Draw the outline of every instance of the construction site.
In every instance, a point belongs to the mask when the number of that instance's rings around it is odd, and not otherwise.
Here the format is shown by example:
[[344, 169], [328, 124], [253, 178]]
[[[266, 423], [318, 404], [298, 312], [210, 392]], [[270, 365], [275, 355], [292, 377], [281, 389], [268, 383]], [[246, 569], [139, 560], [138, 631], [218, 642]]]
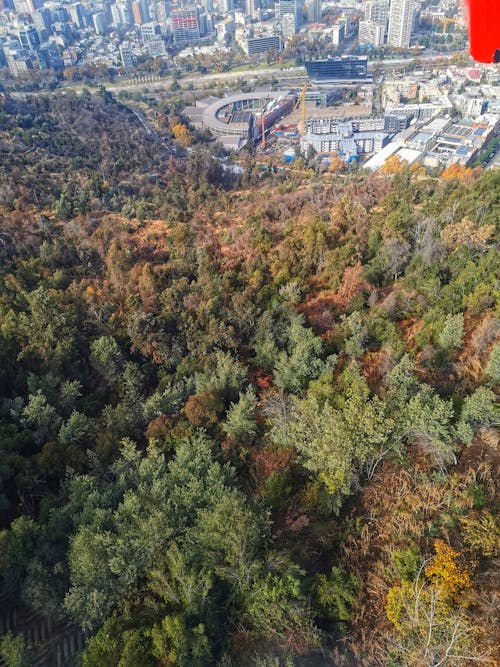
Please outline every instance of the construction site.
[[[498, 123], [495, 102], [489, 103], [484, 97], [466, 92], [449, 94], [450, 84], [455, 76], [479, 81], [482, 72], [465, 68], [463, 72], [430, 68], [411, 75], [397, 74], [382, 77], [376, 90], [373, 84], [345, 82], [341, 85], [319, 86], [312, 80], [288, 88], [283, 84], [275, 89], [270, 87], [197, 100], [194, 106], [184, 108], [184, 112], [196, 128], [208, 130], [228, 149], [234, 152], [250, 146], [263, 156], [267, 155], [275, 162], [293, 162], [298, 156], [317, 155], [323, 166], [343, 168], [360, 165], [377, 170], [392, 155], [409, 163], [416, 162], [431, 168], [457, 162], [466, 166], [473, 163], [497, 129]], [[456, 121], [457, 110], [463, 117], [460, 123]]]
[[222, 98], [210, 97], [198, 100], [194, 106], [187, 107], [184, 111], [196, 128], [210, 130], [226, 148], [237, 151], [249, 143], [263, 149], [269, 149], [277, 144], [285, 152], [305, 137], [310, 122], [325, 119], [343, 118], [347, 116], [370, 117], [372, 109], [371, 91], [367, 89], [363, 97], [351, 103], [342, 103], [342, 91], [337, 89], [323, 90], [306, 84], [299, 88], [279, 90], [264, 89], [249, 93], [235, 93]]

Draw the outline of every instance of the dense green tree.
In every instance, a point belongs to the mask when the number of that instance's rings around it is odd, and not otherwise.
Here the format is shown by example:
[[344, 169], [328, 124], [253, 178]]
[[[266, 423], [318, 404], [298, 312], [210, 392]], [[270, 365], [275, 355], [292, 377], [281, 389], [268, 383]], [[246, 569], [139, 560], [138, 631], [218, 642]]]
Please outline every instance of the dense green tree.
[[[192, 102], [189, 91], [179, 89], [177, 98], [163, 102], [141, 95], [144, 124], [109, 92], [21, 97], [0, 94], [0, 146], [16, 146], [0, 159], [0, 597], [13, 633], [1, 642], [4, 662], [24, 660], [19, 632], [30, 638], [40, 614], [56, 629], [42, 648], [35, 643], [27, 664], [58, 658], [66, 622], [85, 628], [88, 641], [81, 660], [86, 667], [236, 664], [274, 665], [304, 661], [409, 664], [454, 662], [447, 649], [453, 639], [458, 658], [496, 659], [491, 583], [496, 548], [494, 451], [497, 421], [493, 394], [499, 377], [495, 281], [499, 266], [494, 227], [500, 215], [499, 172], [451, 169], [443, 177], [395, 164], [391, 175], [354, 171], [311, 175], [298, 169], [261, 168], [249, 155], [241, 179], [214, 153], [205, 134], [193, 133], [193, 152], [170, 152], [169, 114]], [[470, 590], [464, 605], [449, 593], [457, 572]], [[387, 634], [379, 617], [389, 589], [389, 600]], [[440, 559], [431, 556], [433, 536], [442, 546]], [[422, 561], [430, 557], [429, 578], [423, 579]], [[321, 56], [321, 44], [307, 47]], [[94, 68], [84, 76], [105, 75]], [[155, 125], [156, 139], [144, 127]]]
[[326, 363], [321, 360], [323, 352], [323, 345], [321, 339], [316, 336], [299, 321], [293, 322], [288, 333], [288, 351], [280, 351], [274, 364], [274, 377], [276, 385], [284, 392], [297, 393], [306, 386], [308, 380], [316, 378], [328, 368], [327, 364], [332, 362], [335, 358], [330, 358]]
[[32, 664], [31, 660], [32, 656], [25, 639], [22, 635], [13, 635], [9, 633], [0, 638], [0, 656], [2, 657], [6, 667], [28, 667]]
[[151, 395], [144, 403], [144, 418], [148, 421], [161, 415], [166, 415], [178, 412], [183, 404], [189, 389], [185, 382], [179, 382], [175, 384], [170, 383], [162, 390], [158, 390]]
[[351, 619], [357, 603], [357, 596], [360, 586], [358, 579], [353, 575], [347, 573], [343, 567], [334, 566], [328, 576], [323, 574], [317, 575], [314, 588], [314, 592], [318, 607], [323, 615], [328, 619], [340, 624], [337, 629], [342, 629], [342, 624]]
[[57, 203], [55, 211], [57, 216], [62, 220], [68, 220], [72, 216], [74, 208], [70, 196], [66, 193], [62, 193], [58, 202]]
[[404, 438], [417, 443], [425, 451], [430, 453], [437, 461], [442, 460], [446, 461], [449, 457], [454, 458], [453, 449], [453, 431], [452, 424], [454, 413], [451, 401], [445, 401], [435, 394], [430, 387], [425, 386], [418, 393], [410, 398], [405, 411], [401, 414], [400, 423], [405, 431]]
[[200, 667], [209, 663], [211, 656], [210, 646], [202, 624], [190, 629], [186, 627], [184, 619], [178, 615], [167, 616], [157, 625], [151, 629], [152, 655], [163, 665], [172, 665]]
[[20, 516], [13, 521], [8, 529], [0, 532], [0, 562], [3, 579], [8, 589], [16, 589], [20, 584], [24, 575], [34, 548], [39, 528], [35, 521], [25, 516]]
[[439, 334], [438, 339], [439, 345], [446, 350], [451, 350], [461, 347], [464, 329], [463, 313], [460, 313], [456, 315], [448, 315], [445, 320], [443, 327]]
[[259, 635], [291, 647], [298, 653], [304, 653], [320, 646], [320, 633], [315, 625], [313, 617], [305, 595], [301, 589], [301, 571], [295, 566], [290, 566], [285, 573], [269, 573], [261, 580], [257, 580], [251, 594], [247, 613], [250, 624]]
[[[107, 620], [99, 631], [94, 636], [90, 638], [82, 658], [82, 663], [83, 667], [114, 667], [120, 664], [123, 650], [123, 635], [125, 629], [116, 618], [112, 617]], [[147, 651], [143, 651], [140, 659], [147, 665]]]
[[19, 334], [24, 345], [20, 357], [30, 359], [36, 357], [40, 364], [47, 370], [59, 371], [61, 365], [67, 363], [73, 358], [76, 347], [76, 330], [73, 319], [74, 315], [70, 308], [61, 303], [61, 294], [54, 290], [49, 290], [41, 285], [26, 295], [28, 310], [19, 314]]
[[463, 442], [470, 444], [476, 429], [481, 426], [498, 425], [499, 421], [499, 415], [494, 392], [484, 387], [479, 387], [470, 395], [465, 398], [457, 427], [458, 433]]
[[496, 345], [493, 349], [490, 356], [488, 363], [485, 369], [485, 374], [489, 380], [493, 384], [498, 384], [500, 381], [500, 345]]
[[196, 372], [194, 377], [196, 390], [197, 393], [210, 393], [218, 395], [225, 400], [235, 400], [243, 384], [246, 375], [246, 371], [242, 364], [233, 358], [230, 353], [219, 351], [214, 354], [209, 366], [203, 372]]
[[228, 435], [235, 440], [244, 444], [252, 441], [257, 433], [256, 415], [257, 401], [254, 389], [250, 386], [245, 393], [240, 393], [239, 401], [236, 403], [231, 403], [223, 428]]
[[123, 359], [121, 351], [115, 339], [110, 336], [102, 336], [91, 343], [91, 361], [100, 374], [104, 377], [111, 386], [119, 379], [122, 369], [123, 363]]
[[27, 405], [23, 408], [22, 417], [23, 423], [29, 426], [36, 428], [38, 432], [37, 438], [42, 439], [50, 433], [57, 430], [61, 420], [53, 406], [49, 404], [43, 393], [39, 390], [36, 394], [30, 394]]
[[[145, 459], [138, 458], [133, 443], [124, 442], [121, 458], [115, 464], [119, 481], [127, 486], [127, 492], [114, 510], [97, 508], [87, 522], [79, 528], [72, 541], [69, 558], [71, 575], [71, 587], [65, 599], [65, 607], [85, 627], [94, 627], [104, 621], [113, 610], [123, 605], [129, 594], [139, 583], [169, 543], [176, 541], [195, 552], [201, 548], [198, 544], [202, 534], [197, 527], [201, 521], [210, 525], [212, 513], [215, 521], [220, 503], [228, 502], [233, 493], [227, 486], [230, 480], [230, 471], [211, 461], [210, 444], [203, 436], [190, 440], [178, 446], [175, 458], [168, 466], [164, 455], [151, 446]], [[228, 550], [234, 546], [230, 534], [224, 535], [229, 541], [226, 547], [223, 533], [217, 533], [213, 523], [213, 535], [219, 535], [217, 547], [229, 565], [233, 563]], [[238, 506], [243, 506], [243, 499], [235, 496], [232, 509], [219, 524], [226, 529], [230, 515], [235, 520]], [[252, 514], [243, 510], [238, 530], [250, 530]], [[208, 535], [204, 538], [203, 559], [207, 561]]]
[[376, 397], [370, 397], [369, 389], [354, 365], [344, 372], [343, 383], [345, 390], [335, 398], [335, 405], [328, 401], [321, 404], [315, 396], [308, 396], [304, 399], [294, 399], [290, 420], [282, 427], [275, 424], [272, 435], [276, 441], [297, 448], [306, 468], [317, 474], [326, 486], [330, 494], [336, 498], [338, 509], [343, 496], [349, 494], [365, 470], [369, 470], [390, 448], [390, 437], [393, 427], [392, 420], [386, 417], [384, 404]]
[[89, 444], [95, 434], [95, 426], [93, 421], [85, 415], [76, 411], [73, 411], [70, 416], [61, 426], [58, 434], [59, 442], [63, 445], [77, 444], [81, 445], [87, 443]]

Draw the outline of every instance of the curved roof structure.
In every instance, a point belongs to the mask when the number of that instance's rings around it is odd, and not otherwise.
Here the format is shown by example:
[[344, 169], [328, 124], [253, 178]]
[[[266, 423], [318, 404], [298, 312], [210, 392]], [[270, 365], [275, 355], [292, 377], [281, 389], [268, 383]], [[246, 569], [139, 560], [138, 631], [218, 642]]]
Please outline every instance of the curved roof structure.
[[229, 96], [219, 99], [208, 106], [203, 110], [202, 119], [202, 125], [208, 128], [215, 134], [222, 136], [232, 135], [240, 136], [246, 132], [241, 123], [231, 124], [219, 119], [221, 114], [226, 107], [241, 105], [242, 110], [247, 109], [257, 111], [254, 103], [269, 100], [278, 100], [282, 98], [290, 97], [290, 91], [271, 91], [244, 93]]

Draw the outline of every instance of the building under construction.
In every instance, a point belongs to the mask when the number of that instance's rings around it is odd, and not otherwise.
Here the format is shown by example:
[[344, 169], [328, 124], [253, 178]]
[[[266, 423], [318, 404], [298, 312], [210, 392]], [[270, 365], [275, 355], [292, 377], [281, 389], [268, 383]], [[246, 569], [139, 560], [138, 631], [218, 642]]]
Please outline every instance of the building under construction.
[[208, 129], [218, 137], [220, 141], [229, 147], [238, 149], [248, 141], [255, 143], [263, 142], [267, 134], [275, 124], [291, 112], [297, 100], [298, 91], [282, 90], [280, 91], [258, 91], [250, 93], [242, 93], [221, 98], [210, 98], [197, 102], [195, 107], [185, 108], [184, 113], [189, 116], [195, 126]]
[[301, 149], [304, 153], [311, 145], [319, 155], [329, 155], [336, 154], [348, 162], [365, 156], [381, 150], [390, 140], [388, 133], [384, 131], [385, 123], [384, 117], [370, 118], [317, 119], [307, 120], [305, 131], [301, 135]]

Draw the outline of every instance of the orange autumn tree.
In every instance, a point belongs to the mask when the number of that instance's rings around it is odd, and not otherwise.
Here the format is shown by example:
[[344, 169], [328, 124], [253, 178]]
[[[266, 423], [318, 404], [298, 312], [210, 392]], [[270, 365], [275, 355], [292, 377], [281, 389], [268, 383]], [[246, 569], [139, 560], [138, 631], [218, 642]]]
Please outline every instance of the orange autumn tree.
[[454, 250], [462, 246], [483, 251], [487, 249], [488, 242], [494, 237], [495, 229], [495, 225], [477, 225], [465, 216], [461, 221], [447, 225], [441, 232], [441, 239], [448, 250]]
[[335, 303], [339, 309], [343, 311], [346, 310], [353, 300], [367, 285], [366, 281], [362, 277], [363, 269], [362, 265], [359, 261], [353, 266], [348, 266], [344, 271], [341, 282], [334, 297]]
[[471, 180], [474, 173], [473, 169], [468, 168], [456, 162], [451, 164], [443, 170], [441, 174], [441, 178], [445, 180], [453, 180], [455, 179], [463, 181]]
[[330, 165], [328, 171], [333, 172], [346, 171], [347, 165], [340, 157], [338, 153], [333, 153], [330, 159]]
[[184, 146], [189, 146], [193, 143], [193, 138], [188, 128], [184, 124], [180, 123], [175, 123], [171, 128], [172, 133], [175, 139]]
[[408, 162], [400, 159], [397, 155], [391, 155], [385, 162], [383, 166], [381, 167], [380, 172], [387, 175], [391, 175], [396, 174], [402, 172], [405, 167], [408, 166]]

